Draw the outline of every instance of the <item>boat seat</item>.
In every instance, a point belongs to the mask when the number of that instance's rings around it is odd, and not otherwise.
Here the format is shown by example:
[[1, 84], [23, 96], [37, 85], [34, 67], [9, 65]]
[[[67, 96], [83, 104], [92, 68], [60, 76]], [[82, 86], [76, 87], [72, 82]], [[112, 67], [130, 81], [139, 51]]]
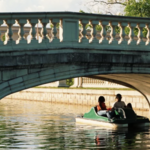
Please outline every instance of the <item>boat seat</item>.
[[118, 117], [122, 118], [126, 118], [126, 115], [124, 109], [120, 108], [116, 108], [118, 109], [115, 109], [115, 117], [117, 117], [120, 118]]
[[100, 116], [107, 117], [107, 115], [106, 115], [102, 115]]
[[132, 109], [124, 108], [125, 114], [126, 114], [126, 118], [134, 120], [133, 119], [137, 120], [136, 119], [136, 117], [137, 117], [135, 113]]
[[[97, 106], [94, 107], [94, 109], [97, 114]], [[99, 115], [99, 116], [107, 117], [107, 115]], [[98, 115], [98, 114], [97, 115]]]

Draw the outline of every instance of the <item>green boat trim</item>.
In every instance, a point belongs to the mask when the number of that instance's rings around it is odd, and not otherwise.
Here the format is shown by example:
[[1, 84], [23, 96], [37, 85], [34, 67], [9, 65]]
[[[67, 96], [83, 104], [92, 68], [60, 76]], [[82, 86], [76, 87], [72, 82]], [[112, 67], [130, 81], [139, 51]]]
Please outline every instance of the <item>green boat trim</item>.
[[[135, 113], [132, 109], [122, 109], [123, 112], [122, 112], [118, 113], [116, 110], [115, 112], [118, 117], [113, 119], [111, 119], [111, 121], [106, 117], [108, 116], [101, 116], [97, 114], [95, 109], [93, 106], [89, 112], [84, 114], [83, 117], [83, 118], [96, 120], [104, 122], [108, 122], [120, 124], [127, 124], [136, 122], [137, 118], [136, 114]], [[123, 114], [123, 113], [125, 114], [125, 118]]]
[[91, 119], [96, 120], [102, 121], [109, 122], [108, 118], [103, 116], [99, 116], [95, 111], [95, 109], [93, 106], [89, 112], [84, 114], [83, 118]]
[[84, 124], [96, 125], [100, 126], [113, 127], [117, 128], [120, 127], [136, 127], [137, 126], [141, 127], [150, 126], [150, 122], [148, 118], [141, 116], [137, 116], [135, 112], [131, 109], [128, 108], [120, 109], [122, 111], [116, 110], [115, 111], [115, 112], [117, 116], [113, 119], [108, 119], [107, 116], [101, 116], [97, 114], [95, 106], [94, 108], [93, 106], [89, 112], [84, 114], [82, 117], [78, 117], [76, 118], [76, 122]]

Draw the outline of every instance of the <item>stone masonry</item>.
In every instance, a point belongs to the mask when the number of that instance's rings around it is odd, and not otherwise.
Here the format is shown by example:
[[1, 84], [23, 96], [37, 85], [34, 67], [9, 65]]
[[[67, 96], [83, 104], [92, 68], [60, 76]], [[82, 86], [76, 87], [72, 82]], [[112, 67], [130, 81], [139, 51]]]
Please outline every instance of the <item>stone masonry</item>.
[[115, 102], [115, 96], [117, 93], [121, 93], [123, 98], [122, 99], [126, 104], [128, 103], [132, 103], [133, 108], [136, 110], [149, 110], [149, 106], [147, 101], [146, 100], [139, 92], [130, 90], [100, 90], [80, 89], [59, 89], [38, 88], [34, 88], [30, 89], [18, 92], [5, 97], [11, 99], [26, 100], [44, 102], [63, 103], [70, 104], [83, 105], [94, 106], [97, 104], [98, 98], [101, 95], [105, 96], [106, 102], [106, 106], [108, 107], [112, 107]]

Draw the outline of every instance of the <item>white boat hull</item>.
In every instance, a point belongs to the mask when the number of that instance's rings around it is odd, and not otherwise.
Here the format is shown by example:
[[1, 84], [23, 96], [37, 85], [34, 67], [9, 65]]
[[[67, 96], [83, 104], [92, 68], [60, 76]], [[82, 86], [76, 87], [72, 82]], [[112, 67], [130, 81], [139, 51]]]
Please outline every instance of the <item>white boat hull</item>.
[[128, 126], [128, 124], [118, 124], [114, 123], [104, 122], [96, 120], [81, 118], [82, 117], [77, 117], [76, 119], [76, 123], [84, 124], [89, 125], [99, 126], [111, 128], [127, 128]]

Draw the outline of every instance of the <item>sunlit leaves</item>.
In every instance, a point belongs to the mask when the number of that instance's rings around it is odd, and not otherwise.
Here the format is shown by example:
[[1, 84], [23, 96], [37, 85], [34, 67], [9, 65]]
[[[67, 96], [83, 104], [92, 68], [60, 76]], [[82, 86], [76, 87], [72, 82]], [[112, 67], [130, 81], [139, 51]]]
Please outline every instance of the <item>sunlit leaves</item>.
[[126, 5], [124, 12], [125, 10], [125, 15], [127, 16], [142, 17], [150, 17], [150, 0], [137, 0], [139, 1], [134, 0], [130, 0], [127, 6]]
[[68, 79], [66, 79], [66, 83], [68, 86], [72, 86], [74, 83], [74, 79], [72, 78]]

